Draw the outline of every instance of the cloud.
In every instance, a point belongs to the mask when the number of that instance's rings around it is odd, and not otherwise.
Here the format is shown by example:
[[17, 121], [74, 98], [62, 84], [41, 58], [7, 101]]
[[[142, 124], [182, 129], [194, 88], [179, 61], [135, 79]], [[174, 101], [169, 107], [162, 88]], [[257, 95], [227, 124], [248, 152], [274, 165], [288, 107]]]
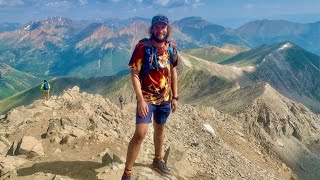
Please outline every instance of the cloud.
[[23, 0], [0, 0], [0, 6], [13, 6], [24, 5], [25, 4]]
[[108, 2], [116, 3], [121, 1], [119, 0], [97, 0], [97, 2], [102, 3], [110, 3]]
[[89, 3], [88, 2], [87, 0], [79, 0], [79, 4], [81, 5], [85, 5]]
[[202, 5], [203, 5], [202, 0], [136, 0], [137, 2], [144, 3], [146, 5], [152, 5], [154, 9], [163, 8], [171, 8], [186, 7], [190, 7], [196, 8]]
[[163, 6], [167, 6], [170, 1], [171, 0], [157, 0], [153, 3]]
[[253, 4], [249, 4], [251, 3], [245, 5], [246, 10], [247, 9], [252, 9], [256, 6]]
[[55, 2], [50, 2], [46, 4], [47, 7], [56, 8], [62, 8], [67, 9], [71, 7], [71, 4], [67, 1], [53, 1]]

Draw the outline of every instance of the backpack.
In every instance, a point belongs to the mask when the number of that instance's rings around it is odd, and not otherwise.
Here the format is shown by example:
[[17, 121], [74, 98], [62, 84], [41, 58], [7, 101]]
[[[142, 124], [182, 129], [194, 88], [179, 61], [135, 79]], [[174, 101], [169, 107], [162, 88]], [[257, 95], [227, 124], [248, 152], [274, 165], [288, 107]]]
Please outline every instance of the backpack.
[[[143, 79], [147, 76], [151, 69], [156, 69], [158, 72], [158, 63], [156, 55], [157, 53], [157, 49], [152, 46], [150, 39], [146, 38], [143, 39], [138, 42], [143, 42], [145, 43], [144, 52], [144, 57], [140, 72], [139, 76], [140, 78], [141, 83]], [[172, 65], [174, 59], [173, 56], [173, 48], [170, 41], [168, 41], [169, 44], [166, 50], [169, 51], [169, 61]], [[156, 67], [153, 66], [153, 61], [155, 61], [155, 65]]]
[[45, 82], [43, 88], [43, 90], [49, 90], [49, 86], [48, 82]]

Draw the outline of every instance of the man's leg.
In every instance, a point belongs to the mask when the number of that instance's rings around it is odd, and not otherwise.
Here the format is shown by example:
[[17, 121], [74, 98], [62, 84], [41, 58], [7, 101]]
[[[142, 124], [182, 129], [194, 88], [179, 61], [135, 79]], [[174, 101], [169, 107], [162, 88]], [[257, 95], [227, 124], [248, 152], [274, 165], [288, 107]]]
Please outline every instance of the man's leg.
[[46, 97], [46, 101], [50, 100], [49, 99], [49, 90], [47, 90], [45, 91]]
[[155, 154], [155, 158], [159, 159], [160, 161], [162, 158], [162, 153], [164, 138], [164, 126], [165, 128], [164, 124], [159, 124], [155, 122], [153, 123], [154, 127], [154, 142]]
[[171, 172], [169, 168], [168, 168], [163, 160], [163, 155], [162, 157], [164, 138], [164, 132], [165, 124], [170, 113], [170, 104], [165, 104], [163, 105], [158, 105], [154, 113], [154, 124], [153, 122], [154, 128], [154, 139], [155, 153], [155, 157], [153, 161], [153, 166], [155, 170], [162, 174], [171, 174]]
[[126, 161], [125, 166], [125, 170], [132, 170], [132, 168], [137, 157], [140, 149], [140, 147], [147, 132], [149, 124], [138, 124], [137, 123], [135, 132], [129, 144], [128, 148]]
[[48, 101], [50, 98], [50, 90], [48, 90], [47, 99]]

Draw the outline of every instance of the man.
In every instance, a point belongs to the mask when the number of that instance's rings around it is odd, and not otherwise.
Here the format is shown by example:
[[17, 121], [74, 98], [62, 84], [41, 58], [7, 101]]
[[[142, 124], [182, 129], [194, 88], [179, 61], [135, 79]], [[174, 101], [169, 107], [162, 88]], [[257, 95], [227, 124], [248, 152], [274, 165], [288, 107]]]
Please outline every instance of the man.
[[121, 110], [123, 110], [124, 100], [123, 96], [122, 95], [119, 97], [119, 101]]
[[45, 79], [44, 82], [41, 86], [41, 90], [43, 90], [44, 100], [48, 101], [50, 96], [50, 91], [49, 93], [50, 89], [50, 85]]
[[128, 66], [131, 68], [131, 79], [134, 90], [136, 94], [137, 101], [136, 124], [136, 129], [128, 147], [125, 169], [121, 180], [131, 180], [131, 171], [140, 149], [143, 140], [147, 132], [149, 124], [153, 121], [151, 118], [153, 114], [154, 140], [155, 156], [153, 162], [153, 167], [162, 174], [171, 174], [170, 170], [163, 161], [162, 151], [164, 139], [164, 128], [171, 109], [174, 113], [178, 106], [178, 97], [177, 72], [176, 67], [178, 63], [178, 57], [175, 45], [172, 42], [168, 41], [172, 29], [166, 16], [162, 15], [157, 15], [152, 18], [151, 26], [149, 29], [149, 39], [141, 40], [136, 46]]

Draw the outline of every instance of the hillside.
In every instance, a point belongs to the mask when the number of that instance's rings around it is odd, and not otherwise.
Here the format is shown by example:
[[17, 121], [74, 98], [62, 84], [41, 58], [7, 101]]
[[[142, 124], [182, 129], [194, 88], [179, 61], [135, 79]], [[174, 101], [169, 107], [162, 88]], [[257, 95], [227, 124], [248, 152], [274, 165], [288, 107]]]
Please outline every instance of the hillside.
[[[283, 96], [269, 84], [265, 82], [255, 82], [247, 76], [255, 70], [245, 67], [235, 67], [213, 63], [184, 53], [180, 53], [181, 61], [178, 71], [179, 77], [179, 92], [181, 107], [177, 114], [173, 114], [174, 119], [170, 125], [173, 129], [167, 137], [174, 137], [178, 139], [170, 139], [169, 142], [179, 142], [183, 144], [190, 144], [190, 159], [199, 157], [204, 164], [199, 164], [200, 161], [193, 162], [188, 158], [189, 163], [195, 163], [191, 167], [197, 172], [190, 177], [202, 177], [199, 179], [214, 178], [230, 179], [245, 178], [290, 179], [295, 174], [304, 179], [316, 178], [320, 177], [316, 170], [320, 166], [318, 141], [320, 125], [319, 117], [313, 113], [306, 107]], [[40, 100], [36, 101], [25, 109], [32, 109], [44, 103], [43, 107], [52, 107], [52, 115], [65, 114], [70, 114], [69, 110], [73, 108], [88, 109], [87, 114], [94, 119], [92, 112], [96, 112], [102, 116], [111, 115], [110, 112], [103, 115], [89, 107], [100, 108], [112, 105], [99, 105], [92, 96], [84, 92], [98, 93], [108, 98], [107, 102], [118, 103], [118, 96], [123, 95], [127, 103], [126, 110], [130, 115], [124, 115], [123, 118], [126, 123], [129, 118], [134, 119], [135, 100], [129, 76], [120, 78], [103, 78], [87, 79], [67, 78], [63, 81], [57, 79], [54, 86], [60, 85], [56, 95], [63, 94], [59, 97], [55, 96], [47, 103]], [[202, 124], [209, 123], [214, 127], [216, 133], [222, 136], [218, 142], [226, 142], [227, 146], [222, 148], [212, 146], [212, 140], [202, 140], [202, 135], [194, 136], [202, 132], [201, 124], [195, 125], [196, 120], [200, 120]], [[62, 91], [80, 82], [82, 95], [77, 94], [78, 90], [67, 92]], [[221, 152], [227, 152], [228, 158], [231, 152], [236, 160], [230, 165], [230, 158], [226, 161], [222, 159]], [[86, 116], [77, 111], [77, 115], [66, 116], [71, 120], [75, 118], [79, 120]], [[247, 162], [257, 168], [254, 172], [260, 175], [247, 172]], [[4, 122], [8, 123], [13, 121], [7, 120], [11, 113], [16, 113], [16, 110], [12, 110], [2, 117]], [[237, 153], [242, 153], [241, 157], [246, 158], [239, 160], [230, 148], [235, 149]], [[235, 168], [239, 162], [245, 163], [244, 169], [239, 170]], [[32, 166], [25, 175], [30, 175], [36, 172]], [[88, 128], [85, 122], [81, 126], [83, 130]], [[2, 108], [7, 106], [3, 103], [10, 101], [1, 101]], [[260, 174], [260, 166], [263, 170], [265, 177]], [[144, 169], [140, 169], [143, 175], [148, 174]], [[179, 172], [178, 176], [185, 176], [185, 172]], [[31, 113], [29, 119], [33, 119], [35, 113]], [[183, 137], [195, 137], [185, 141]], [[62, 173], [50, 170], [51, 174]], [[200, 142], [209, 142], [209, 145], [198, 143]], [[103, 99], [101, 95], [96, 95], [98, 99]], [[148, 148], [153, 148], [149, 146], [144, 151], [149, 152]], [[203, 148], [192, 151], [196, 147]], [[224, 170], [220, 171], [221, 163]], [[85, 100], [87, 94], [90, 100]], [[84, 103], [92, 103], [96, 105], [89, 105]], [[18, 107], [24, 112], [24, 107]], [[180, 132], [188, 133], [182, 136]], [[126, 135], [119, 130], [119, 134]], [[64, 172], [63, 175], [72, 176]], [[62, 102], [66, 99], [71, 102]], [[33, 98], [32, 94], [25, 92]], [[10, 99], [14, 101], [21, 98]], [[141, 161], [147, 162], [149, 160], [145, 159]], [[38, 113], [39, 119], [42, 113]], [[101, 123], [95, 123], [100, 127]], [[144, 157], [150, 157], [146, 153]], [[117, 122], [121, 121], [118, 116]], [[117, 123], [116, 127], [122, 126]], [[61, 107], [60, 103], [66, 105]], [[72, 102], [74, 100], [82, 102]], [[121, 145], [121, 149], [126, 147]], [[48, 167], [43, 166], [44, 170]], [[41, 95], [39, 92], [39, 100]]]
[[13, 95], [19, 92], [32, 87], [40, 82], [44, 81], [30, 74], [19, 71], [16, 70], [9, 66], [5, 64], [0, 63], [0, 100]]
[[[127, 145], [134, 130], [134, 104], [127, 104], [123, 112], [113, 103], [99, 95], [94, 95], [86, 93], [79, 93], [79, 88], [75, 87], [48, 101], [36, 101], [31, 105], [14, 109], [8, 113], [5, 117], [1, 117], [0, 121], [4, 126], [0, 127], [1, 137], [0, 143], [5, 145], [0, 148], [1, 157], [0, 164], [2, 176], [16, 179], [51, 179], [55, 178], [80, 179], [119, 179], [124, 167], [124, 161]], [[196, 107], [182, 104], [177, 113], [171, 114], [166, 130], [165, 147], [167, 154], [167, 162], [174, 172], [173, 176], [163, 177], [149, 168], [153, 155], [152, 126], [141, 148], [141, 152], [137, 160], [137, 164], [134, 168], [133, 178], [156, 179], [237, 179], [241, 178], [250, 179], [289, 179], [295, 176], [289, 168], [278, 160], [261, 151], [258, 145], [245, 139], [241, 126], [233, 117], [219, 112], [211, 107]], [[9, 151], [10, 146], [19, 141], [21, 145]], [[24, 144], [28, 142], [30, 144], [29, 148]], [[214, 131], [208, 129], [209, 125]]]
[[249, 50], [248, 48], [239, 46], [229, 45], [224, 45], [224, 46], [220, 48], [218, 47], [212, 46], [200, 48], [192, 49], [188, 49], [183, 51], [183, 52], [202, 59], [208, 60], [212, 62], [219, 63], [224, 61], [240, 53], [241, 52]]
[[320, 71], [320, 57], [307, 51], [291, 42], [281, 43], [261, 46], [251, 50], [239, 54], [234, 57], [222, 62], [222, 64], [231, 65], [238, 67], [252, 67], [253, 71], [245, 74], [254, 82], [267, 82], [278, 91], [287, 97], [295, 101], [302, 103], [314, 112], [319, 113], [320, 111], [320, 92], [319, 88], [320, 83], [319, 79]]
[[[219, 111], [227, 113], [236, 118], [241, 125], [248, 139], [255, 141], [261, 146], [262, 151], [266, 151], [270, 156], [278, 158], [292, 168], [295, 173], [302, 179], [317, 178], [320, 174], [315, 173], [320, 166], [320, 158], [318, 153], [319, 147], [317, 143], [319, 138], [318, 132], [320, 128], [319, 123], [319, 116], [314, 114], [304, 106], [285, 97], [267, 83], [263, 82], [257, 83], [251, 82], [251, 85], [241, 87], [239, 81], [245, 79], [247, 71], [241, 71], [239, 67], [234, 73], [238, 71], [237, 76], [233, 76], [233, 81], [229, 76], [233, 74], [231, 69], [224, 71], [219, 65], [212, 63], [211, 67], [207, 64], [201, 68], [203, 71], [195, 71], [196, 66], [200, 64], [201, 60], [193, 58], [183, 62], [188, 64], [180, 74], [179, 83], [180, 87], [179, 92], [184, 102], [190, 103], [196, 106], [212, 106]], [[228, 75], [220, 72], [230, 72]], [[190, 61], [193, 61], [192, 66]]]
[[[106, 87], [110, 87], [110, 85], [117, 77], [100, 77], [96, 78], [94, 77], [85, 79], [81, 78], [75, 78], [69, 77], [67, 78], [61, 78], [55, 79], [48, 81], [51, 86], [51, 92], [50, 90], [51, 95], [58, 95], [62, 93], [66, 89], [70, 88], [74, 86], [78, 86], [82, 88], [81, 90], [91, 93], [100, 94], [103, 92]], [[34, 87], [16, 94], [0, 101], [0, 114], [3, 114], [15, 107], [25, 105], [30, 105], [33, 101], [41, 99], [43, 95], [40, 89], [40, 83], [38, 85]]]

